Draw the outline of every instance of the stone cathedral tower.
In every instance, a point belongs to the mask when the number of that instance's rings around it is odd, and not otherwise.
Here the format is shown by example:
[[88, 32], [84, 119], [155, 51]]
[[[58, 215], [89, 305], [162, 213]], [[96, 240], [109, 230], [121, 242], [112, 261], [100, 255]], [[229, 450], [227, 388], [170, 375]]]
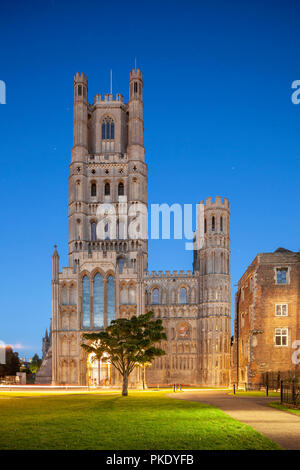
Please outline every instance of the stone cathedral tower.
[[[93, 104], [88, 103], [88, 81], [86, 75], [77, 73], [74, 78], [74, 136], [69, 176], [69, 266], [59, 270], [59, 257], [56, 247], [53, 254], [51, 344], [39, 375], [39, 382], [46, 382], [45, 377], [52, 376], [52, 384], [118, 386], [122, 379], [109, 362], [97, 363], [80, 347], [82, 332], [103, 330], [114, 318], [126, 318], [152, 310], [156, 317], [162, 318], [168, 338], [164, 345], [166, 356], [156, 359], [146, 372], [147, 384], [174, 384], [225, 385], [229, 383], [230, 317], [230, 209], [228, 200], [217, 197], [214, 202], [209, 198], [199, 205], [197, 237], [201, 242], [194, 253], [193, 271], [168, 271], [148, 272], [148, 251], [147, 236], [140, 226], [140, 213], [147, 205], [147, 170], [143, 140], [143, 76], [139, 68], [130, 71], [129, 88], [129, 102], [125, 103], [122, 94], [95, 95]], [[143, 377], [138, 366], [130, 378], [132, 386], [139, 386]], [[135, 232], [129, 231], [129, 226], [135, 227]]]

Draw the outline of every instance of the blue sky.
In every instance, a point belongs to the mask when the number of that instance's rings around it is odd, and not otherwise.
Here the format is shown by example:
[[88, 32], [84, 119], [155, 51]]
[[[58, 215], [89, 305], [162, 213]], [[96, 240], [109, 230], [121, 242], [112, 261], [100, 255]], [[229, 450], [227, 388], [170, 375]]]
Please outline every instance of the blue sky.
[[[0, 31], [0, 77], [7, 85], [7, 105], [0, 105], [1, 205], [1, 286], [0, 339], [11, 344], [20, 344], [19, 353], [27, 356], [40, 351], [42, 334], [49, 324], [51, 312], [51, 256], [55, 242], [58, 246], [62, 265], [67, 265], [67, 181], [72, 141], [73, 74], [78, 71], [86, 72], [89, 80], [89, 101], [95, 94], [109, 92], [109, 69], [113, 69], [113, 93], [120, 92], [128, 99], [128, 77], [135, 58], [144, 75], [144, 116], [146, 157], [149, 178], [148, 203], [196, 203], [209, 196], [227, 196], [231, 203], [232, 295], [239, 278], [258, 252], [273, 251], [280, 246], [300, 251], [299, 186], [300, 152], [300, 107], [291, 103], [291, 83], [300, 78], [299, 41], [299, 3], [291, 1], [156, 1], [22, 1], [12, 1], [1, 4]], [[192, 253], [184, 250], [184, 241], [163, 241], [150, 241], [149, 269], [191, 269]]]

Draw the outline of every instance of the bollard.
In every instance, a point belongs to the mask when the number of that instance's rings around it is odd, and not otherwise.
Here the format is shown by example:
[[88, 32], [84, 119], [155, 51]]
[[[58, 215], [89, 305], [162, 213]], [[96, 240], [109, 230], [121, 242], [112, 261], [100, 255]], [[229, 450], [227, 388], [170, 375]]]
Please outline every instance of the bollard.
[[233, 392], [234, 396], [236, 392], [235, 388], [235, 384], [233, 384]]

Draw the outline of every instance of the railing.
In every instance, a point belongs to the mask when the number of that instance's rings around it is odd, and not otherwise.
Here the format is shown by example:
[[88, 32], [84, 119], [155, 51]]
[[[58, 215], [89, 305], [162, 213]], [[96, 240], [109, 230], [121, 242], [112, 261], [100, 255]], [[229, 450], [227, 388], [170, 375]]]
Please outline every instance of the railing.
[[281, 381], [281, 403], [283, 404], [287, 404], [292, 405], [298, 408], [299, 407], [300, 409], [300, 386], [299, 382], [296, 378], [291, 381], [292, 382], [287, 382]]

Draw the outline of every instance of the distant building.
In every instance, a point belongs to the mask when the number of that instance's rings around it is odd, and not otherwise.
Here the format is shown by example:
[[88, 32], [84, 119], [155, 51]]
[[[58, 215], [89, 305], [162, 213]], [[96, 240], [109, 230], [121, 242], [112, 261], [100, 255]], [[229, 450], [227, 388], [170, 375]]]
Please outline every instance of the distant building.
[[44, 360], [51, 345], [51, 328], [50, 330], [50, 334], [48, 334], [48, 332], [46, 328], [45, 335], [42, 340], [42, 359]]
[[292, 344], [296, 339], [300, 339], [300, 318], [299, 313], [300, 291], [300, 253], [287, 250], [279, 247], [274, 253], [259, 253], [239, 281], [238, 290], [235, 296], [235, 316], [234, 335], [232, 349], [232, 361], [231, 382], [241, 384], [258, 384], [261, 380], [262, 373], [269, 371], [292, 371], [297, 370], [298, 366], [292, 362], [292, 356], [295, 351]]

